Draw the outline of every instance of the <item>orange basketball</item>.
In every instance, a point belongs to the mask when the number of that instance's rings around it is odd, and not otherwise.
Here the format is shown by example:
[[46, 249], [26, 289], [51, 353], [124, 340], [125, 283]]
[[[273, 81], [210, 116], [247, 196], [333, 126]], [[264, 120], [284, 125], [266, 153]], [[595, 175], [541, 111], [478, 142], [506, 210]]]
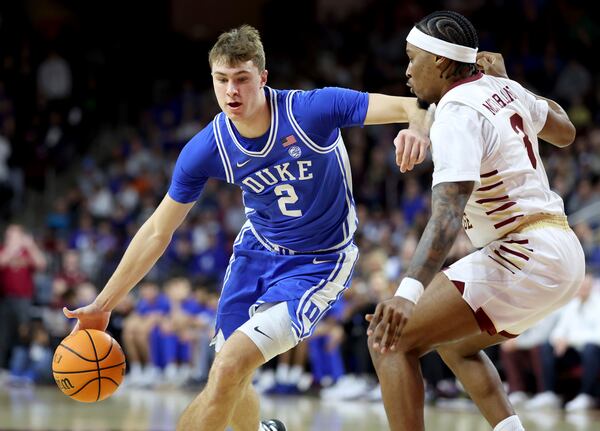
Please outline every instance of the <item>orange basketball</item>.
[[99, 330], [87, 329], [78, 332], [65, 338], [57, 348], [54, 354], [52, 367], [55, 382], [64, 394], [80, 402], [96, 402], [104, 399], [112, 395], [121, 383], [125, 373], [125, 356], [119, 344], [108, 334]]

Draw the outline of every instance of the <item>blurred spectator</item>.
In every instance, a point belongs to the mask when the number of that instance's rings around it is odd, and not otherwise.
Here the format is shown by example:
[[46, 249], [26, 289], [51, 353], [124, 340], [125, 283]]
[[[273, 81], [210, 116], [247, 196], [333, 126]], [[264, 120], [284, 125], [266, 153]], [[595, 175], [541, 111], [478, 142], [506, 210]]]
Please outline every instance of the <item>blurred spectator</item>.
[[161, 293], [157, 284], [150, 281], [144, 281], [139, 288], [139, 297], [134, 311], [124, 319], [122, 337], [123, 345], [128, 361], [130, 372], [128, 383], [134, 386], [151, 386], [159, 374], [157, 367], [150, 361], [150, 341], [151, 333], [157, 329], [164, 315], [169, 309], [168, 299]]
[[51, 348], [49, 334], [39, 320], [34, 323], [30, 329], [30, 340], [15, 347], [10, 362], [10, 382], [14, 385], [21, 385], [33, 383], [49, 383], [52, 379], [52, 363], [53, 349]]
[[53, 49], [39, 66], [37, 73], [37, 80], [39, 95], [45, 100], [50, 101], [67, 99], [71, 95], [72, 87], [72, 79], [71, 70], [68, 62], [55, 51]]
[[596, 404], [595, 397], [600, 383], [599, 379], [600, 371], [600, 312], [600, 292], [594, 289], [594, 277], [588, 273], [576, 297], [561, 310], [558, 322], [550, 336], [550, 344], [547, 348], [542, 350], [542, 360], [544, 380], [544, 387], [556, 392], [557, 388], [557, 374], [562, 371], [570, 369], [575, 366], [582, 365], [581, 384], [579, 394], [565, 405], [566, 411], [585, 410], [594, 408]]
[[26, 232], [22, 226], [17, 224], [12, 224], [7, 227], [4, 236], [4, 242], [0, 247], [0, 369], [6, 368], [11, 350], [19, 338], [19, 334], [26, 332], [31, 315], [31, 307], [34, 294], [34, 272], [46, 269], [46, 258], [30, 234]]
[[[527, 404], [528, 408], [535, 408], [539, 405], [544, 405], [543, 399], [555, 400], [552, 387], [546, 387], [542, 369], [540, 348], [549, 342], [550, 334], [557, 322], [560, 314], [560, 310], [549, 315], [517, 337], [504, 342], [500, 347], [500, 358], [509, 389], [509, 399], [514, 406], [522, 406], [529, 398], [529, 393], [534, 393], [535, 397]], [[528, 384], [533, 380], [533, 385]]]

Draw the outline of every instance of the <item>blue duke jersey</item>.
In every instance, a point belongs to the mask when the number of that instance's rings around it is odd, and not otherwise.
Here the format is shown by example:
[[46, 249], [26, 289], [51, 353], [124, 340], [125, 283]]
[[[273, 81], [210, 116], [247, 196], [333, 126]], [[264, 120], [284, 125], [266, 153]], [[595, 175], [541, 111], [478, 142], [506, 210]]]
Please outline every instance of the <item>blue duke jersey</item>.
[[320, 252], [341, 249], [351, 243], [357, 222], [352, 191], [349, 162], [340, 131], [341, 127], [363, 125], [368, 107], [368, 94], [340, 88], [327, 88], [310, 91], [276, 90], [266, 87], [265, 91], [271, 113], [271, 124], [267, 134], [258, 138], [246, 138], [240, 135], [231, 121], [222, 113], [218, 114], [211, 123], [189, 141], [182, 151], [175, 166], [169, 194], [175, 201], [185, 203], [196, 201], [207, 179], [212, 177], [236, 184], [242, 189], [244, 203], [251, 230], [265, 248], [283, 254]]

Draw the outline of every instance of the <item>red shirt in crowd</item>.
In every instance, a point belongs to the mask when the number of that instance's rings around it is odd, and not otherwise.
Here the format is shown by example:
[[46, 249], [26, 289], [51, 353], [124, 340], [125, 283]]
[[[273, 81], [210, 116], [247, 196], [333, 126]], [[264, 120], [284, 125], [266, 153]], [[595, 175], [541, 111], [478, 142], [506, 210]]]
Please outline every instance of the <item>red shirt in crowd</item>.
[[[4, 297], [33, 298], [34, 292], [34, 279], [35, 265], [33, 260], [28, 251], [23, 249], [19, 254], [17, 258], [13, 259], [5, 265], [0, 265], [0, 297]], [[0, 246], [0, 254], [4, 248]]]

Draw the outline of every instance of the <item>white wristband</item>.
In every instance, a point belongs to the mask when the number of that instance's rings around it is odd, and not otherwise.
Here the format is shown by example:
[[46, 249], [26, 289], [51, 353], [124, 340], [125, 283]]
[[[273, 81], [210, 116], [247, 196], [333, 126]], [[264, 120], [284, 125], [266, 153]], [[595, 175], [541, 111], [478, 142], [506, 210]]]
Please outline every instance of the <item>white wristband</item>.
[[394, 296], [399, 296], [408, 300], [416, 304], [419, 299], [424, 292], [424, 288], [423, 284], [419, 281], [415, 279], [408, 277], [402, 278], [402, 280]]

